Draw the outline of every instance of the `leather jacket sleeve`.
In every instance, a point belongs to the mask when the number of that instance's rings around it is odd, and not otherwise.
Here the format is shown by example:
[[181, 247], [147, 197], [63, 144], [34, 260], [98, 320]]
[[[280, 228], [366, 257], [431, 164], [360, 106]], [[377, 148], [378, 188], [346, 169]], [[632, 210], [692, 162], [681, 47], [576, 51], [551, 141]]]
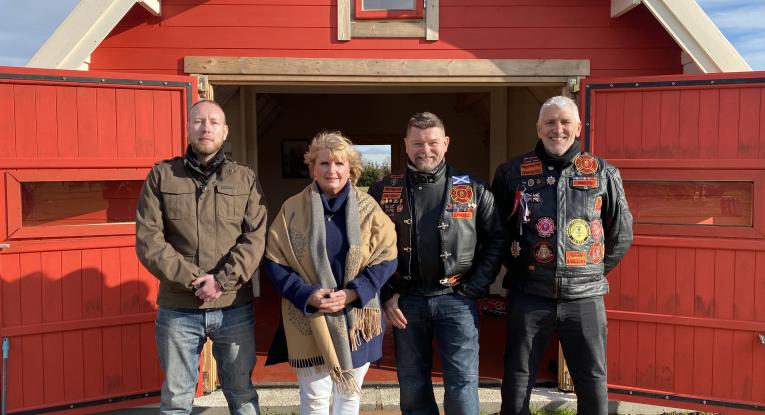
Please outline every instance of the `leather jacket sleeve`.
[[493, 193], [484, 187], [476, 209], [476, 227], [477, 237], [476, 250], [473, 260], [473, 265], [458, 291], [470, 298], [477, 298], [488, 294], [489, 287], [494, 281], [500, 270], [503, 254], [506, 249], [506, 240], [499, 214], [495, 206]]
[[632, 243], [633, 237], [632, 225], [633, 219], [627, 203], [621, 177], [619, 171], [615, 167], [609, 166], [606, 171], [607, 183], [607, 195], [601, 216], [604, 227], [605, 250], [604, 263], [604, 273], [607, 274], [614, 268], [625, 254]]

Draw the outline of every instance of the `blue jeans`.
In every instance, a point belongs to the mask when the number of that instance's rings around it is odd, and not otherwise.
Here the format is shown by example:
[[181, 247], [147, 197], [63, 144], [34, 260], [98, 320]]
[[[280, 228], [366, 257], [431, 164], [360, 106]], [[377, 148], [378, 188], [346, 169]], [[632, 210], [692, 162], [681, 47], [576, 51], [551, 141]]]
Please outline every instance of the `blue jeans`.
[[399, 307], [407, 320], [407, 326], [404, 330], [394, 329], [398, 378], [400, 386], [401, 413], [409, 415], [430, 414], [439, 414], [433, 391], [431, 378], [433, 355], [432, 340], [435, 336], [443, 369], [445, 393], [443, 406], [446, 415], [474, 415], [479, 413], [478, 386], [478, 361], [479, 341], [478, 318], [475, 300], [455, 293], [430, 297], [410, 295], [402, 295], [399, 299]]
[[251, 303], [219, 309], [211, 310], [159, 308], [156, 319], [156, 337], [158, 354], [165, 377], [161, 392], [160, 414], [189, 414], [192, 409], [199, 371], [199, 357], [207, 337], [213, 339], [213, 354], [216, 360], [223, 392], [232, 414], [259, 414], [258, 396], [251, 379], [256, 359], [255, 349], [253, 309]]
[[585, 415], [593, 414], [606, 415], [608, 411], [606, 368], [606, 348], [607, 326], [603, 297], [599, 296], [572, 300], [555, 300], [526, 294], [514, 293], [508, 298], [508, 334], [505, 355], [505, 368], [502, 386], [502, 415], [530, 414], [529, 403], [531, 392], [534, 385], [540, 360], [553, 332], [558, 333], [562, 348], [574, 385], [577, 397], [577, 413]]

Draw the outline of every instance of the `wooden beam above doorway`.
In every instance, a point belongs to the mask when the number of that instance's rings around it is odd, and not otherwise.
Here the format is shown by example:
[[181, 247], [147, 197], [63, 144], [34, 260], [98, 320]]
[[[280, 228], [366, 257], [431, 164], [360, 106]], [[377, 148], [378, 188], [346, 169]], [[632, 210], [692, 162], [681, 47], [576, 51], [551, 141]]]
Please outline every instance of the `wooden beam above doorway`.
[[213, 56], [187, 56], [184, 60], [184, 69], [186, 73], [208, 74], [210, 81], [227, 82], [318, 82], [325, 81], [341, 83], [387, 82], [418, 83], [451, 83], [455, 82], [478, 83], [537, 82], [566, 82], [568, 78], [589, 76], [590, 65], [588, 60], [533, 59], [360, 59], [268, 58]]

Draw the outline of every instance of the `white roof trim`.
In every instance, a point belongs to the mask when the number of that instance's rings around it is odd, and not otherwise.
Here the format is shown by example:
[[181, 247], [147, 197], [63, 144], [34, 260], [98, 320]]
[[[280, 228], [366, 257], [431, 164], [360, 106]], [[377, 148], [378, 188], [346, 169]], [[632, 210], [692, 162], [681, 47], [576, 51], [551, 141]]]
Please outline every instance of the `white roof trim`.
[[743, 58], [700, 7], [695, 0], [612, 0], [612, 18], [615, 11], [622, 14], [636, 6], [635, 2], [644, 4], [647, 8], [664, 27], [677, 43], [688, 55], [703, 73], [751, 71], [750, 67]]
[[81, 0], [43, 45], [27, 63], [27, 67], [66, 69], [88, 69], [90, 55], [122, 19], [135, 3], [139, 3], [154, 15], [160, 15], [160, 0]]

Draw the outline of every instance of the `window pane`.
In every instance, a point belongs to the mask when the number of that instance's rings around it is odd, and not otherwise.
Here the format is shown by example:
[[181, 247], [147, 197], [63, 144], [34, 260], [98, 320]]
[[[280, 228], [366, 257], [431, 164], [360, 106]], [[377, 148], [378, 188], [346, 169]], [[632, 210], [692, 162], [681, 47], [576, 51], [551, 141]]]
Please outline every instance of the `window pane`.
[[80, 225], [131, 222], [135, 221], [135, 209], [143, 180], [124, 180], [122, 181], [82, 181], [60, 182], [21, 182], [22, 202], [22, 226]]
[[415, 0], [362, 0], [362, 10], [415, 10]]
[[635, 223], [730, 226], [753, 226], [753, 182], [696, 181], [648, 181], [624, 180], [625, 190]]

